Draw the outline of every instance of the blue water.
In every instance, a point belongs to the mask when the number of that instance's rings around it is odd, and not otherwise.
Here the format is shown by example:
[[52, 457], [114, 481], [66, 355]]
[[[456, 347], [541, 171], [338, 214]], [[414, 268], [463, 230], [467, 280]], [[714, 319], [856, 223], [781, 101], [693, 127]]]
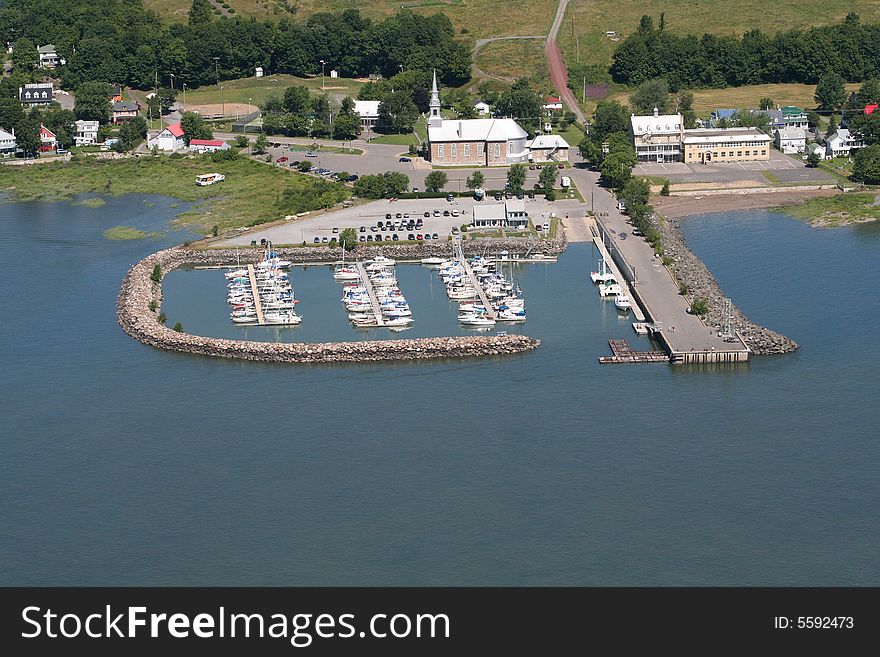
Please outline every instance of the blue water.
[[[739, 368], [687, 369], [658, 365], [599, 367], [595, 357], [608, 353], [607, 338], [620, 336], [646, 347], [583, 278], [594, 256], [590, 245], [573, 245], [556, 265], [525, 266], [518, 271], [530, 317], [523, 331], [544, 341], [539, 351], [503, 360], [386, 365], [282, 366], [223, 361], [158, 351], [129, 339], [115, 324], [115, 296], [128, 264], [182, 236], [134, 242], [107, 242], [100, 233], [118, 223], [156, 230], [181, 210], [129, 196], [96, 209], [57, 204], [0, 204], [0, 253], [4, 266], [2, 451], [0, 455], [0, 584], [252, 585], [819, 585], [880, 584], [880, 477], [878, 473], [878, 303], [880, 232], [874, 226], [817, 231], [783, 216], [758, 211], [686, 220], [685, 234], [738, 305], [754, 319], [793, 337], [803, 348], [791, 356], [759, 359]], [[327, 269], [293, 270], [305, 323], [294, 330], [248, 329], [248, 338], [323, 339], [352, 336]], [[189, 330], [236, 334], [225, 315], [219, 271], [193, 271], [168, 276], [166, 313]], [[400, 336], [439, 334], [455, 328], [454, 313], [427, 269], [400, 267], [401, 282], [416, 314], [416, 327]]]

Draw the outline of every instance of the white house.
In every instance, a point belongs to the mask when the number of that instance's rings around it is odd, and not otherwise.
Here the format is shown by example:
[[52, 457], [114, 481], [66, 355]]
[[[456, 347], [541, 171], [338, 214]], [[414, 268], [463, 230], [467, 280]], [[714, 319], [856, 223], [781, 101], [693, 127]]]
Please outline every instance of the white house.
[[213, 153], [222, 150], [227, 150], [230, 148], [229, 144], [222, 140], [216, 139], [209, 140], [197, 139], [190, 139], [189, 149], [191, 152], [204, 153]]
[[475, 228], [494, 228], [503, 227], [507, 229], [521, 230], [528, 228], [529, 216], [523, 200], [511, 199], [501, 203], [496, 203], [473, 205], [472, 224]]
[[805, 152], [805, 158], [814, 153], [816, 153], [821, 161], [827, 159], [826, 150], [825, 146], [815, 143], [811, 143], [806, 147]]
[[490, 113], [490, 107], [485, 101], [479, 101], [473, 105], [476, 112], [480, 115], [486, 115]]
[[538, 135], [532, 141], [527, 144], [530, 152], [529, 159], [533, 162], [564, 161], [568, 161], [569, 157], [569, 144], [559, 135]]
[[264, 76], [264, 71], [263, 67], [256, 67], [255, 70], [255, 77], [259, 78]]
[[66, 62], [58, 57], [56, 47], [52, 44], [46, 44], [48, 45], [38, 47], [39, 63], [40, 67], [49, 69], [54, 68], [60, 64], [62, 65]]
[[638, 116], [634, 114], [631, 117], [631, 131], [635, 151], [639, 162], [670, 162], [682, 160], [682, 142], [684, 135], [684, 123], [682, 114], [660, 115], [656, 106], [652, 116]]
[[167, 151], [171, 152], [183, 149], [186, 145], [183, 128], [179, 122], [165, 127], [163, 130], [148, 140], [148, 148], [156, 148], [161, 151]]
[[5, 131], [7, 130], [0, 129], [0, 155], [7, 157], [14, 155], [17, 144], [13, 129], [12, 133]]
[[544, 100], [543, 108], [549, 112], [556, 111], [560, 111], [563, 109], [563, 105], [562, 100], [558, 98], [553, 96], [547, 96]]
[[374, 100], [354, 100], [355, 105], [354, 110], [361, 120], [362, 130], [365, 132], [372, 131], [378, 119], [380, 101]]
[[800, 127], [786, 127], [777, 129], [774, 139], [774, 144], [776, 148], [786, 154], [803, 153], [806, 148], [806, 134], [804, 129]]
[[92, 145], [98, 143], [99, 121], [93, 121], [79, 120], [75, 122], [75, 144], [78, 146]]
[[826, 153], [827, 157], [846, 157], [850, 155], [851, 150], [864, 147], [864, 142], [861, 137], [852, 133], [848, 129], [842, 128], [838, 128], [835, 132], [826, 139]]

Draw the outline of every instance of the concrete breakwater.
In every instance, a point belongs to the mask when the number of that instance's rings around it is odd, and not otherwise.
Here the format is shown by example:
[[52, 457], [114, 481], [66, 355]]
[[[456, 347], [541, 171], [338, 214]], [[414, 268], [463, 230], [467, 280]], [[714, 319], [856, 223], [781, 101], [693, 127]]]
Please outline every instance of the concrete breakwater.
[[[724, 295], [711, 273], [704, 263], [690, 251], [676, 221], [669, 219], [661, 219], [657, 224], [662, 236], [664, 254], [672, 259], [671, 268], [677, 280], [685, 285], [688, 296], [692, 299], [707, 299], [710, 311], [702, 318], [706, 324], [720, 331], [724, 324]], [[740, 334], [753, 354], [758, 355], [765, 355], [787, 353], [798, 349], [797, 343], [783, 335], [751, 322], [735, 305], [731, 304], [731, 328]]]
[[[276, 343], [223, 339], [192, 335], [172, 330], [157, 321], [162, 299], [162, 285], [150, 279], [155, 266], [159, 265], [163, 275], [179, 267], [192, 264], [213, 265], [234, 263], [239, 255], [242, 262], [254, 262], [260, 259], [260, 252], [246, 249], [244, 254], [231, 249], [199, 251], [177, 247], [154, 253], [132, 266], [124, 278], [117, 300], [117, 320], [124, 331], [132, 337], [146, 344], [166, 350], [226, 358], [267, 362], [306, 363], [361, 362], [488, 357], [516, 354], [538, 348], [540, 340], [520, 335], [469, 336], [376, 341], [324, 343]], [[302, 251], [324, 251], [324, 249], [287, 249], [279, 252], [292, 259]], [[332, 259], [334, 255], [314, 253], [316, 261]], [[155, 302], [156, 311], [150, 309], [151, 302]]]

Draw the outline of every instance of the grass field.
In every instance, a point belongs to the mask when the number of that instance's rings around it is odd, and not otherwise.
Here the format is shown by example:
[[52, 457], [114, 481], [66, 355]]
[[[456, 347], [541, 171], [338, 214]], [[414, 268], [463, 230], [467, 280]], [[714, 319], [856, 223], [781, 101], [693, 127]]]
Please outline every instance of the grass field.
[[619, 42], [614, 42], [605, 36], [605, 31], [615, 31], [621, 40], [636, 30], [641, 16], [646, 14], [654, 17], [655, 28], [658, 24], [660, 12], [665, 12], [666, 29], [676, 34], [694, 33], [700, 35], [704, 33], [739, 35], [756, 28], [772, 33], [798, 27], [838, 23], [850, 12], [858, 12], [863, 22], [880, 22], [880, 4], [874, 0], [781, 0], [770, 5], [760, 0], [741, 0], [734, 5], [718, 0], [581, 0], [570, 0], [559, 36], [559, 41], [567, 62], [577, 61], [577, 36], [580, 42], [580, 61], [590, 64], [610, 65], [612, 52]]
[[[244, 18], [255, 18], [259, 20], [279, 20], [285, 17], [290, 18], [296, 15], [286, 9], [286, 5], [296, 7], [296, 0], [255, 0], [222, 0], [236, 10], [231, 16], [240, 16]], [[144, 0], [145, 7], [154, 11], [166, 22], [187, 22], [188, 14], [192, 1], [182, 0]]]
[[[253, 105], [258, 105], [271, 93], [282, 94], [285, 88], [294, 85], [305, 85], [314, 93], [321, 93], [321, 77], [313, 78], [301, 78], [290, 75], [279, 74], [258, 78], [252, 77], [226, 81], [219, 85], [210, 85], [186, 92], [186, 106], [224, 103], [228, 106], [236, 103], [247, 104], [249, 100]], [[328, 75], [325, 79], [325, 92], [337, 96], [350, 96], [354, 99], [364, 83], [355, 79], [341, 78], [331, 79]], [[183, 101], [182, 93], [178, 98]]]
[[[311, 208], [295, 208], [280, 205], [284, 191], [306, 191], [323, 181], [279, 167], [262, 164], [246, 159], [216, 163], [205, 157], [176, 159], [161, 156], [133, 158], [113, 161], [102, 161], [86, 158], [79, 162], [20, 167], [0, 166], [0, 189], [7, 191], [16, 200], [66, 200], [80, 194], [119, 195], [128, 193], [157, 194], [173, 197], [188, 202], [207, 201], [180, 216], [179, 220], [208, 229], [217, 224], [221, 230], [279, 219], [284, 215]], [[223, 173], [227, 178], [222, 184], [206, 187], [195, 186], [195, 176], [209, 171]], [[343, 197], [349, 194], [344, 186], [336, 185]]]
[[544, 41], [536, 39], [491, 42], [480, 49], [475, 60], [475, 65], [481, 70], [491, 74], [506, 78], [512, 81], [520, 77], [525, 77], [535, 80], [543, 80], [549, 78], [549, 74], [544, 51]]
[[[693, 108], [699, 117], [705, 117], [713, 110], [719, 108], [729, 108], [738, 109], [759, 107], [760, 98], [770, 97], [778, 106], [792, 105], [807, 109], [813, 108], [816, 104], [814, 98], [815, 86], [800, 84], [769, 84], [715, 89], [693, 90], [694, 99]], [[625, 103], [629, 102], [629, 92], [610, 93], [609, 98]], [[851, 91], [859, 89], [860, 84], [846, 84], [847, 91]]]
[[855, 193], [851, 192], [834, 196], [812, 199], [799, 206], [787, 207], [780, 210], [795, 217], [809, 221], [813, 226], [832, 227], [867, 222], [872, 222], [880, 220], [880, 206], [874, 205], [876, 201], [876, 193]]

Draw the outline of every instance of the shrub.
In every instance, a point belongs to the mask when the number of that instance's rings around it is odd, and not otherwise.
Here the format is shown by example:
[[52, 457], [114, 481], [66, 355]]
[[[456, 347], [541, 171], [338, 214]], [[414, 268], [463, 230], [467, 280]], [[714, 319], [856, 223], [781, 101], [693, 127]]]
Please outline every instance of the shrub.
[[174, 326], [173, 329], [175, 331], [181, 333], [183, 332], [183, 328], [182, 323], [178, 321]]
[[662, 258], [662, 262], [664, 266], [668, 266], [672, 265], [673, 261], [673, 259], [669, 256], [664, 255]]
[[212, 228], [212, 236], [216, 238], [219, 234], [219, 225], [215, 224]]
[[688, 290], [687, 286], [682, 282], [679, 282], [678, 286], [679, 288], [679, 294], [683, 296], [687, 294]]
[[695, 300], [691, 305], [691, 309], [693, 313], [699, 316], [703, 316], [707, 313], [709, 309], [709, 305], [708, 300], [701, 298]]
[[162, 275], [160, 264], [156, 264], [153, 269], [150, 277], [152, 281], [157, 283], [161, 281]]
[[155, 312], [157, 309], [158, 305], [156, 301], [155, 300], [151, 300], [148, 305], [148, 307], [151, 312]]
[[157, 316], [157, 321], [161, 324], [165, 324], [167, 317], [164, 312], [162, 312]]
[[231, 14], [235, 14], [236, 12], [236, 10], [234, 8], [230, 7], [229, 6], [228, 11]]
[[545, 194], [545, 199], [548, 201], [555, 201], [556, 199], [556, 194], [555, 190], [551, 189], [548, 189]]
[[185, 157], [184, 154], [177, 152], [173, 152], [169, 157], [169, 159], [181, 159]]
[[660, 194], [662, 196], [669, 196], [670, 194], [669, 184], [670, 185], [668, 178], [664, 183], [661, 189]]

